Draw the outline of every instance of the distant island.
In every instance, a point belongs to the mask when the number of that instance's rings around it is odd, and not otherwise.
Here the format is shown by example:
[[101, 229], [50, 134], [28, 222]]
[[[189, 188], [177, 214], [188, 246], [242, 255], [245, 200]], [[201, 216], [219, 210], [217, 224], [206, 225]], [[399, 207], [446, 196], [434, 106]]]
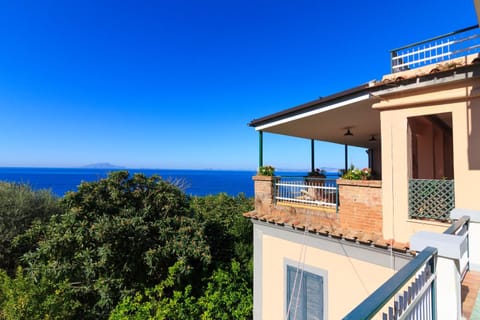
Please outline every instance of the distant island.
[[91, 164], [83, 166], [82, 168], [97, 169], [125, 169], [125, 167], [115, 165], [108, 163], [93, 163], [95, 164]]

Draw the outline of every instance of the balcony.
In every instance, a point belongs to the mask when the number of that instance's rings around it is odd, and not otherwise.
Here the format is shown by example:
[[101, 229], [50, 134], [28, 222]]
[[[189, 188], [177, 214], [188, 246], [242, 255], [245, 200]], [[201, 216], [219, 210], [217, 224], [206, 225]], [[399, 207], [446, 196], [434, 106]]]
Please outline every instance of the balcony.
[[477, 25], [419, 42], [399, 48], [391, 50], [391, 72], [395, 73], [434, 64], [439, 64], [450, 60], [464, 57], [468, 55], [480, 52], [480, 33]]
[[316, 178], [273, 176], [255, 176], [255, 212], [259, 216], [294, 225], [303, 224], [303, 227], [317, 226], [319, 228], [330, 228], [342, 232], [349, 233], [355, 236], [365, 236], [370, 239], [380, 239], [382, 235], [382, 196], [381, 181], [375, 180], [320, 179]]

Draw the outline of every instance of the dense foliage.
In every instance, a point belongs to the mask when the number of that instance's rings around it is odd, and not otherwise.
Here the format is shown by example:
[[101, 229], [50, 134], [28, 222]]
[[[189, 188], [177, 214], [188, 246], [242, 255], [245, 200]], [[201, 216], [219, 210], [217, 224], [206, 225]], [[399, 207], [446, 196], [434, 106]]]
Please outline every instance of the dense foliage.
[[203, 293], [198, 297], [192, 294], [192, 285], [188, 285], [182, 290], [175, 290], [171, 296], [164, 294], [172, 287], [174, 275], [177, 271], [178, 265], [172, 267], [168, 278], [152, 290], [148, 290], [143, 294], [137, 294], [133, 297], [126, 297], [111, 314], [110, 320], [147, 319], [236, 319], [248, 319], [252, 318], [253, 299], [251, 287], [243, 275], [240, 264], [233, 260], [227, 269], [217, 269], [208, 279], [205, 285]]
[[251, 223], [247, 221], [241, 214], [252, 210], [253, 201], [241, 193], [236, 197], [231, 197], [224, 193], [221, 194], [202, 197], [193, 197], [190, 203], [192, 209], [204, 223], [205, 227], [205, 235], [211, 251], [213, 263], [213, 268], [224, 267], [229, 264], [232, 259], [239, 261], [243, 266], [247, 266], [252, 258], [253, 247], [252, 238], [253, 227]]
[[223, 194], [215, 196], [189, 198], [179, 188], [157, 176], [148, 177], [138, 174], [131, 177], [126, 171], [114, 172], [106, 179], [91, 183], [83, 183], [76, 192], [67, 194], [60, 202], [63, 212], [55, 212], [46, 223], [33, 223], [29, 229], [16, 238], [17, 247], [34, 249], [23, 255], [21, 266], [15, 276], [0, 273], [0, 319], [106, 319], [111, 315], [111, 319], [147, 319], [153, 317], [160, 319], [221, 319], [225, 317], [239, 319], [250, 318], [252, 309], [251, 276], [252, 236], [250, 223], [241, 214], [252, 209], [252, 200], [240, 195], [234, 198]]
[[22, 234], [35, 223], [43, 223], [47, 221], [51, 215], [60, 213], [60, 207], [56, 198], [48, 190], [37, 191], [33, 191], [29, 185], [4, 182], [0, 182], [0, 268], [5, 270], [11, 275], [15, 274], [15, 269], [19, 262], [19, 258], [24, 252], [33, 249], [26, 244], [22, 247], [14, 247], [14, 241], [15, 237]]

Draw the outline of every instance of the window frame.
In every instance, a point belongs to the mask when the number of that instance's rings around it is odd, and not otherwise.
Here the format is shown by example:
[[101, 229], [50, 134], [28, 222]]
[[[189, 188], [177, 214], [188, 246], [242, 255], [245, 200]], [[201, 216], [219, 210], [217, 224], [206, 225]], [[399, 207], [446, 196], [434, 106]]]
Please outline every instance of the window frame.
[[[302, 270], [310, 274], [314, 277], [320, 277], [322, 280], [322, 287], [321, 289], [323, 313], [321, 319], [328, 319], [328, 310], [327, 306], [328, 298], [327, 294], [328, 290], [328, 274], [327, 270], [322, 269], [308, 265], [299, 263], [300, 262], [288, 259], [285, 259], [284, 268], [284, 286], [285, 290], [284, 299], [284, 311], [285, 319], [289, 319], [286, 318], [288, 310], [289, 298], [289, 278], [288, 276], [289, 268], [293, 268], [293, 270]], [[309, 319], [307, 315], [305, 315], [305, 319]], [[304, 276], [302, 281], [306, 281]], [[305, 291], [305, 288], [301, 289]]]

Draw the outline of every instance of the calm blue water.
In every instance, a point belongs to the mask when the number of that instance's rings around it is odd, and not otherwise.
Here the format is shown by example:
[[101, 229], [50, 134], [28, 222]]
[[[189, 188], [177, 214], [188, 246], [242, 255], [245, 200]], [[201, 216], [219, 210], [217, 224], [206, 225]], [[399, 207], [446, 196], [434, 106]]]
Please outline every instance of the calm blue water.
[[[224, 192], [233, 196], [242, 193], [249, 197], [254, 196], [254, 185], [251, 177], [256, 173], [253, 171], [233, 171], [211, 170], [187, 170], [147, 169], [127, 169], [131, 174], [136, 173], [143, 173], [149, 176], [155, 174], [159, 175], [165, 179], [183, 179], [189, 187], [185, 190], [187, 194], [201, 196]], [[107, 177], [108, 173], [115, 170], [110, 169], [60, 168], [0, 168], [0, 180], [12, 182], [25, 183], [31, 185], [35, 189], [51, 189], [53, 193], [59, 196], [63, 196], [68, 191], [76, 191], [79, 184], [83, 181], [92, 182]], [[304, 172], [278, 172], [279, 175], [304, 175]]]

